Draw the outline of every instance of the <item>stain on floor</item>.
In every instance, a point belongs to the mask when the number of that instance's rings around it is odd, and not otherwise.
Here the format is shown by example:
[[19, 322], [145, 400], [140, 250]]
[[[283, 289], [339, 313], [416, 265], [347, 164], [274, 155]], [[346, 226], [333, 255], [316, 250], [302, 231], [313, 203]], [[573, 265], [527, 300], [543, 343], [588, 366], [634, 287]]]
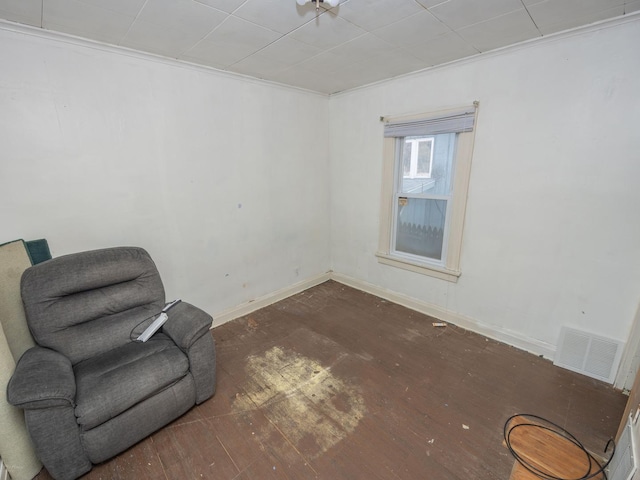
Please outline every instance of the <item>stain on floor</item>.
[[332, 374], [332, 365], [322, 365], [318, 361], [296, 352], [275, 345], [263, 354], [250, 356], [247, 360], [246, 371], [249, 381], [244, 387], [245, 394], [237, 396], [233, 404], [233, 410], [238, 411], [261, 409], [272, 424], [294, 445], [304, 449], [306, 458], [316, 458], [348, 436], [357, 426], [366, 411], [365, 403], [359, 388]]

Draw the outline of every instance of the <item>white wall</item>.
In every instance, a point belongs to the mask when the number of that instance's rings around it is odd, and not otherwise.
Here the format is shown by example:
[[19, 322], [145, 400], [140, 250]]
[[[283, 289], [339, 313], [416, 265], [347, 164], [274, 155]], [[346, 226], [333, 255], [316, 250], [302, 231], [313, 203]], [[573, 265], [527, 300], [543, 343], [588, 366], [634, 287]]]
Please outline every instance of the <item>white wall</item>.
[[[138, 245], [147, 249], [157, 263], [164, 280], [168, 298], [181, 297], [214, 314], [327, 272], [329, 265], [329, 211], [327, 121], [327, 97], [136, 55], [16, 28], [5, 25], [0, 30], [0, 243], [17, 238], [47, 238], [54, 256], [82, 250], [119, 245]], [[326, 128], [310, 129], [313, 121]]]
[[[0, 240], [47, 238], [55, 255], [115, 245], [133, 244], [147, 247], [161, 269], [169, 298], [180, 296], [215, 314], [333, 270], [339, 278], [382, 293], [389, 292], [484, 333], [543, 354], [553, 352], [561, 324], [566, 324], [625, 341], [640, 297], [640, 224], [638, 220], [640, 125], [640, 58], [634, 45], [640, 44], [640, 22], [636, 19], [538, 42], [331, 97], [326, 97], [53, 36], [33, 34], [34, 29], [0, 28]], [[461, 262], [462, 275], [457, 285], [377, 263], [375, 255], [378, 241], [383, 132], [379, 117], [467, 104], [481, 101]]]
[[[640, 20], [636, 19], [533, 43], [331, 97], [330, 107], [332, 235], [332, 269], [347, 279], [375, 291], [398, 294], [475, 329], [539, 353], [552, 354], [563, 323], [622, 341], [626, 340], [640, 296], [640, 132], [640, 54]], [[432, 111], [452, 106], [467, 105], [476, 100], [480, 103], [461, 262], [462, 275], [457, 284], [379, 264], [374, 254], [378, 243], [382, 158], [382, 129], [379, 116]]]

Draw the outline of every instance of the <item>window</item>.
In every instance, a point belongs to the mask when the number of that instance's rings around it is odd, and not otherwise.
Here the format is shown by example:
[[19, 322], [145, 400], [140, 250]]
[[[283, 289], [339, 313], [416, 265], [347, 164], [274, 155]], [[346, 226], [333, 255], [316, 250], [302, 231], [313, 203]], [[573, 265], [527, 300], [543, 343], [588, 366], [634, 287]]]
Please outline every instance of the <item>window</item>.
[[456, 281], [460, 274], [459, 261], [473, 142], [473, 132], [477, 104], [466, 109], [443, 112], [439, 114], [388, 119], [384, 117], [385, 125], [384, 181], [380, 241], [378, 256], [381, 263], [399, 267], [451, 281]]

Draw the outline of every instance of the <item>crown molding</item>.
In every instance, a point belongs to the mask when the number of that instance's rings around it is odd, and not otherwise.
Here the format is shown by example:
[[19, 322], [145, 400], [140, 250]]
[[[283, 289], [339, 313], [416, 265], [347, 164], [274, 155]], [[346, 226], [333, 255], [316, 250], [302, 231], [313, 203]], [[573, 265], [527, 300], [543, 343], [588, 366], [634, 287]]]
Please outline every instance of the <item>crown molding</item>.
[[376, 87], [399, 80], [421, 75], [454, 66], [468, 64], [509, 53], [527, 49], [536, 46], [559, 41], [578, 36], [580, 36], [634, 22], [640, 22], [640, 11], [636, 11], [628, 14], [596, 22], [586, 25], [522, 41], [517, 43], [447, 62], [375, 82], [331, 94], [330, 97], [336, 97]]
[[43, 39], [107, 53], [133, 58], [158, 64], [190, 70], [218, 77], [231, 78], [258, 85], [269, 86], [286, 90], [327, 98], [327, 94], [303, 88], [229, 71], [151, 53], [89, 39], [61, 32], [43, 29], [39, 27], [22, 24], [0, 19], [0, 30]]

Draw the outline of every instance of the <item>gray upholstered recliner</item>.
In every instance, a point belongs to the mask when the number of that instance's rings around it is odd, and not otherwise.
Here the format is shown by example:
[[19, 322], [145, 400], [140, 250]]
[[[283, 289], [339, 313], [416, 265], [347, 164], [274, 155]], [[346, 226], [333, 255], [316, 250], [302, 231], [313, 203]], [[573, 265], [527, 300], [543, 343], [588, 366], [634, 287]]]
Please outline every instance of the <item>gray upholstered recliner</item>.
[[26, 351], [19, 361], [7, 390], [8, 402], [24, 409], [27, 427], [39, 457], [51, 475], [58, 480], [75, 478], [90, 470], [93, 464], [102, 462], [121, 452], [213, 395], [215, 391], [215, 347], [209, 330], [213, 318], [188, 303], [179, 303], [168, 312], [169, 318], [162, 328], [144, 344], [135, 340], [165, 306], [164, 288], [154, 262], [143, 248], [120, 247], [62, 256], [27, 269], [22, 276], [21, 291], [28, 324], [37, 345]]

